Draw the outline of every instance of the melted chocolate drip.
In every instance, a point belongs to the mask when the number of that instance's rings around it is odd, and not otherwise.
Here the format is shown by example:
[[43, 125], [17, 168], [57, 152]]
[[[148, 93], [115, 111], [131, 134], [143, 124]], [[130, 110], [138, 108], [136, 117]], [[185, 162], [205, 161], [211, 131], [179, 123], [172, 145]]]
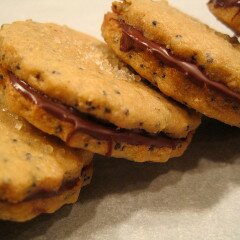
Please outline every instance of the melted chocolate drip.
[[148, 39], [144, 36], [142, 32], [132, 26], [129, 25], [122, 20], [119, 21], [122, 30], [122, 34], [120, 50], [124, 52], [127, 52], [133, 49], [142, 51], [146, 51], [148, 53], [153, 55], [157, 58], [162, 61], [169, 66], [178, 70], [195, 82], [202, 85], [218, 91], [226, 96], [234, 99], [240, 102], [240, 94], [232, 90], [221, 83], [213, 81], [203, 74], [201, 70], [194, 64], [181, 60], [169, 52], [166, 47], [163, 46]]
[[240, 0], [210, 0], [210, 3], [213, 3], [215, 7], [227, 8], [232, 7], [240, 7]]
[[69, 143], [71, 139], [77, 132], [81, 132], [89, 135], [96, 139], [108, 142], [108, 149], [107, 156], [111, 156], [112, 150], [113, 141], [133, 145], [144, 145], [149, 147], [154, 146], [160, 148], [166, 147], [174, 149], [184, 140], [178, 139], [173, 139], [166, 136], [160, 135], [150, 135], [138, 133], [128, 130], [118, 130], [108, 126], [103, 125], [88, 119], [84, 119], [79, 112], [72, 108], [66, 106], [59, 102], [53, 100], [34, 89], [25, 82], [19, 79], [11, 73], [9, 73], [9, 78], [11, 83], [15, 89], [35, 104], [47, 112], [60, 120], [73, 124], [74, 128], [69, 134], [67, 139], [67, 143]]

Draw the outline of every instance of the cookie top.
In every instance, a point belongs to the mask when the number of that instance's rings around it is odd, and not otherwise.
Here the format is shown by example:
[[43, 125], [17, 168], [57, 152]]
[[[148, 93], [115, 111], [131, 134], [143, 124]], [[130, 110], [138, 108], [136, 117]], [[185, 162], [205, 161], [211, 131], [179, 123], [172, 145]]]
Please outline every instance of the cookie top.
[[141, 128], [150, 133], [164, 132], [176, 138], [186, 137], [189, 132], [196, 128], [199, 124], [199, 116], [190, 111], [186, 110], [176, 103], [166, 98], [140, 81], [140, 77], [134, 74], [121, 62], [116, 57], [104, 44], [93, 38], [84, 34], [77, 32], [66, 27], [53, 24], [43, 24], [30, 21], [24, 22], [16, 22], [12, 24], [3, 26], [0, 32], [0, 58], [2, 67], [10, 71], [18, 77], [29, 84], [34, 88], [44, 93], [49, 96], [77, 109], [81, 112], [87, 113], [99, 119], [104, 120], [113, 124], [120, 128], [131, 129]]
[[164, 45], [174, 55], [189, 62], [195, 62], [197, 66], [204, 70], [211, 80], [221, 82], [230, 88], [236, 91], [240, 91], [240, 71], [239, 67], [240, 63], [240, 52], [236, 47], [219, 34], [212, 29], [193, 18], [168, 5], [168, 2], [164, 0], [155, 1], [149, 0], [130, 0], [122, 2], [115, 2], [113, 5], [113, 10], [127, 23], [142, 31], [146, 37], [153, 41]]
[[91, 163], [92, 154], [86, 151], [72, 149], [65, 146], [62, 142], [45, 135], [41, 132], [33, 127], [21, 118], [8, 111], [0, 94], [0, 132], [1, 130], [0, 141], [0, 200], [16, 203], [23, 200], [40, 192], [57, 192], [65, 183], [74, 181], [80, 177], [83, 167]]

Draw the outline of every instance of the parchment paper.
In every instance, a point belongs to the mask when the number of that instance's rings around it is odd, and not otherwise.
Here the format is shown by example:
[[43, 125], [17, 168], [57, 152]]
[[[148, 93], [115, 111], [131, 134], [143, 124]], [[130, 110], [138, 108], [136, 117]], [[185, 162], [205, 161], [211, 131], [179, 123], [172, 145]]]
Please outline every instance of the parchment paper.
[[[119, 159], [109, 159], [99, 156], [95, 157], [95, 170], [92, 184], [82, 191], [79, 202], [73, 206], [66, 206], [55, 214], [42, 216], [30, 222], [22, 224], [4, 222], [0, 222], [0, 240], [7, 240], [11, 239], [22, 240], [30, 239], [39, 240], [63, 240], [68, 239], [72, 240], [83, 239], [95, 240], [126, 239], [136, 240], [159, 239], [169, 240], [182, 239], [232, 239], [240, 240], [240, 130], [211, 120], [205, 120], [195, 136], [193, 142], [184, 156], [180, 158], [172, 160], [165, 164], [139, 164]], [[51, 21], [66, 24], [82, 31], [87, 32], [100, 38], [100, 27], [103, 15], [109, 8], [111, 0], [79, 0], [69, 1], [41, 0], [0, 0], [0, 22], [5, 23], [20, 19], [32, 19], [40, 21]], [[185, 11], [224, 32], [231, 33], [223, 27], [209, 14], [205, 4], [205, 0], [176, 0], [171, 2]]]

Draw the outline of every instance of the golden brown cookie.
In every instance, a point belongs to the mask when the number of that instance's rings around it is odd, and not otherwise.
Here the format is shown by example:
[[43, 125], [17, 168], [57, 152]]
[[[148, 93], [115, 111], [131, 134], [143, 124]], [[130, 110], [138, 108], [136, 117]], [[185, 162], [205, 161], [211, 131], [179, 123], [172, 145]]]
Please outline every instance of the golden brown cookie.
[[211, 12], [221, 21], [228, 26], [239, 35], [240, 33], [240, 4], [239, 0], [210, 0], [208, 4], [208, 6]]
[[42, 213], [48, 213], [53, 212], [65, 204], [72, 203], [77, 200], [81, 187], [90, 181], [92, 174], [92, 153], [86, 151], [73, 149], [67, 147], [59, 140], [44, 134], [32, 126], [20, 117], [12, 113], [7, 109], [4, 101], [4, 97], [0, 94], [0, 154], [0, 219], [16, 221], [23, 221], [28, 220]]
[[216, 32], [205, 25], [168, 5], [167, 1], [161, 0], [157, 1], [145, 0], [130, 0], [126, 1], [113, 3], [113, 13], [108, 13], [105, 18], [102, 28], [103, 37], [107, 43], [119, 57], [133, 68], [136, 72], [156, 86], [165, 94], [186, 105], [204, 114], [209, 117], [214, 118], [231, 125], [240, 127], [240, 57], [239, 44], [230, 42], [228, 38]]
[[29, 21], [5, 25], [0, 32], [0, 55], [3, 81], [6, 101], [9, 108], [43, 131], [60, 138], [70, 146], [89, 150], [100, 154], [117, 157], [122, 157], [136, 161], [152, 161], [161, 162], [166, 161], [170, 158], [182, 155], [191, 140], [193, 133], [200, 123], [199, 115], [168, 99], [158, 92], [147, 86], [121, 62], [115, 56], [104, 44], [93, 38], [65, 27], [52, 24], [43, 24]]

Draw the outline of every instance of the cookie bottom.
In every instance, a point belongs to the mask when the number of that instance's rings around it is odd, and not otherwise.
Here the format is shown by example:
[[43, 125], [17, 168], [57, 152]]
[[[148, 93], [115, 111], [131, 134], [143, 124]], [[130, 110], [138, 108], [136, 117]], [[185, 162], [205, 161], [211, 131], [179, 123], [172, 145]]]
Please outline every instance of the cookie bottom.
[[131, 50], [127, 53], [120, 50], [120, 43], [122, 35], [122, 30], [117, 20], [117, 15], [110, 13], [106, 15], [102, 28], [103, 37], [109, 46], [122, 60], [128, 64], [140, 75], [149, 81], [154, 85], [160, 89], [160, 91], [185, 105], [186, 105], [211, 118], [213, 118], [230, 125], [240, 127], [240, 103], [237, 102], [205, 87], [200, 86], [194, 83], [189, 79], [183, 76], [181, 73], [174, 69], [169, 67], [161, 67], [158, 60], [154, 57], [145, 52]]
[[[86, 150], [104, 155], [109, 151], [109, 142], [96, 139], [79, 131], [68, 141], [69, 132], [70, 134], [75, 126], [71, 124], [60, 120], [45, 111], [26, 98], [15, 89], [13, 87], [9, 81], [5, 79], [4, 82], [4, 97], [8, 108], [12, 111], [24, 118], [33, 125], [44, 132], [58, 137], [68, 144], [69, 146]], [[139, 145], [135, 146], [124, 143], [112, 142], [111, 151], [111, 156], [118, 158], [124, 158], [138, 162], [144, 162], [148, 161], [157, 162], [166, 162], [169, 158], [178, 157], [182, 155], [191, 141], [193, 134], [193, 132], [188, 135], [186, 139], [179, 141], [181, 142], [175, 149], [168, 147], [156, 148], [158, 147]]]
[[49, 197], [30, 200], [19, 203], [13, 204], [15, 203], [0, 202], [0, 219], [4, 220], [20, 222], [24, 222], [32, 219], [39, 215], [47, 213], [52, 213], [60, 209], [63, 205], [75, 203], [78, 199], [80, 192], [83, 180], [79, 180], [73, 187], [53, 196]]

